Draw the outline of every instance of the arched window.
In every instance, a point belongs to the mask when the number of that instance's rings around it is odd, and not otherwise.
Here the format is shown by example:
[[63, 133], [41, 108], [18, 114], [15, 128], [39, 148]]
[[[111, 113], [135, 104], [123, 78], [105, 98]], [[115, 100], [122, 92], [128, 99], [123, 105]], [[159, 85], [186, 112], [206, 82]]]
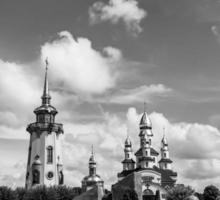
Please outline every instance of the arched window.
[[33, 181], [32, 179], [33, 186], [35, 184], [39, 184], [40, 182], [40, 172], [39, 171], [35, 169], [34, 171], [33, 169]]
[[48, 146], [47, 149], [47, 163], [53, 163], [53, 147], [52, 146]]

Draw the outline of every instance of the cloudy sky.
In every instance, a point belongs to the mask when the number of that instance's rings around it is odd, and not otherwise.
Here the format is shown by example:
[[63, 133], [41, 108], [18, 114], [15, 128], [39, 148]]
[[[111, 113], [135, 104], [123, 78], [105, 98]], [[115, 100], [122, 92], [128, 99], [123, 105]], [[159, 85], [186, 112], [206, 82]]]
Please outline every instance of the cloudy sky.
[[0, 184], [11, 186], [24, 186], [24, 177], [26, 165], [29, 135], [25, 130], [27, 125], [35, 120], [33, 110], [40, 105], [44, 75], [44, 60], [47, 56], [50, 62], [49, 73], [50, 91], [52, 98], [52, 103], [58, 110], [57, 122], [63, 123], [65, 132], [64, 136], [63, 147], [65, 170], [65, 184], [72, 186], [80, 186], [81, 179], [88, 173], [87, 165], [92, 143], [95, 148], [98, 165], [98, 172], [104, 180], [107, 187], [116, 181], [117, 172], [122, 171], [123, 145], [127, 132], [133, 140], [134, 152], [138, 147], [138, 125], [143, 108], [143, 102], [147, 101], [147, 110], [152, 120], [154, 132], [154, 146], [159, 150], [163, 127], [167, 128], [166, 133], [169, 143], [171, 156], [174, 161], [174, 168], [178, 173], [178, 182], [188, 184], [200, 191], [207, 185], [212, 183], [220, 187], [220, 108], [220, 0], [105, 0], [101, 1], [93, 0], [49, 0], [45, 1], [23, 0], [18, 1], [8, 0], [0, 0], [0, 158]]

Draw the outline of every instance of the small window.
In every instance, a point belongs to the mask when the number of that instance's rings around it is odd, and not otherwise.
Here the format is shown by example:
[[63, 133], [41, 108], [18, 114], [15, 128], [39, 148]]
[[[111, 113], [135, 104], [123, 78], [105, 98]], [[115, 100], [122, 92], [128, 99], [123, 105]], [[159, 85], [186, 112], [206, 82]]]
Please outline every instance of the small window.
[[52, 179], [54, 175], [53, 172], [49, 171], [51, 172], [48, 172], [47, 177], [48, 179]]
[[47, 151], [47, 163], [53, 163], [53, 147], [52, 146], [48, 146]]
[[167, 155], [165, 152], [164, 155], [165, 159]]

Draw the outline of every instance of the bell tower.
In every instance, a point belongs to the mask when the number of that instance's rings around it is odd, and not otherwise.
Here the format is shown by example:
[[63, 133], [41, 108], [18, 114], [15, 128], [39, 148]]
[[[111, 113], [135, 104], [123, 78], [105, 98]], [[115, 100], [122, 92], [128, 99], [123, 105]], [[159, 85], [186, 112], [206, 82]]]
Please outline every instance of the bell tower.
[[46, 59], [46, 67], [43, 94], [41, 98], [42, 102], [41, 106], [35, 109], [34, 112], [36, 116], [36, 122], [32, 123], [28, 125], [26, 130], [30, 133], [30, 138], [29, 145], [27, 166], [26, 179], [26, 188], [31, 188], [38, 185], [44, 185], [48, 186], [57, 185], [62, 185], [64, 177], [63, 176], [62, 151], [61, 148], [61, 140], [63, 133], [63, 125], [55, 122], [55, 117], [58, 112], [57, 112], [56, 108], [51, 105], [51, 97], [49, 93], [48, 78], [48, 62]]

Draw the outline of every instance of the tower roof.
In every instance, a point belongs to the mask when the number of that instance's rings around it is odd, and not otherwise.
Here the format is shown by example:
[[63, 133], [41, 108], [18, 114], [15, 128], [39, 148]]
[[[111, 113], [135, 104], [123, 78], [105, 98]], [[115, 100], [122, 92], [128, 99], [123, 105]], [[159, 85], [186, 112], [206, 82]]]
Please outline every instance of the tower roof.
[[144, 101], [144, 111], [139, 124], [141, 130], [142, 129], [151, 129], [152, 128], [152, 124], [150, 119], [146, 111], [146, 104]]
[[140, 122], [139, 126], [140, 124], [140, 127], [146, 127], [151, 128], [152, 126], [151, 120], [150, 119], [146, 111], [145, 110], [141, 118]]
[[34, 110], [34, 113], [38, 114], [39, 113], [51, 113], [55, 115], [56, 113], [57, 115], [57, 111], [55, 107], [54, 109], [54, 107], [50, 105], [51, 95], [50, 97], [49, 92], [48, 75], [48, 61], [46, 58], [45, 64], [46, 62], [45, 75], [43, 91], [43, 94], [41, 98], [42, 100], [42, 105]]
[[166, 139], [165, 132], [165, 128], [163, 128], [163, 137], [161, 141], [162, 145], [164, 146], [168, 146], [167, 137]]
[[132, 144], [129, 136], [128, 135], [125, 141], [125, 146], [132, 146]]

